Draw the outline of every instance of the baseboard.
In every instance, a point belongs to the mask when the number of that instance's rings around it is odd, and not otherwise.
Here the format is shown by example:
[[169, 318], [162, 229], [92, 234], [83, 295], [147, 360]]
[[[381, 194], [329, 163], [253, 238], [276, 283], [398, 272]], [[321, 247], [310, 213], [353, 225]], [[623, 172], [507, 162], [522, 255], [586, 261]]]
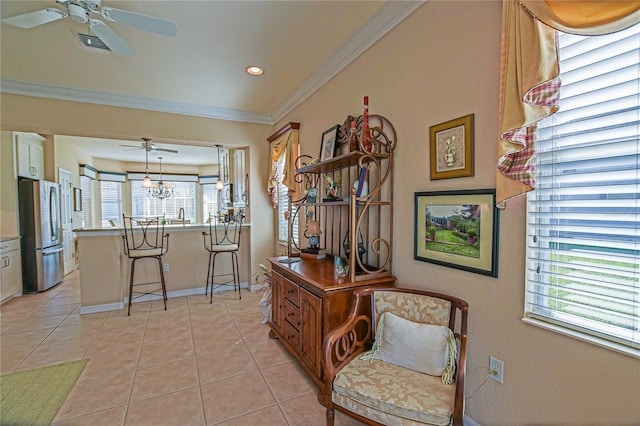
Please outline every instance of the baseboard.
[[[80, 314], [87, 314], [122, 309], [128, 305], [128, 295], [123, 302], [119, 302], [99, 305], [80, 307]], [[199, 287], [199, 288], [171, 291], [167, 292], [167, 296], [169, 299], [194, 295], [205, 295], [205, 287]], [[158, 295], [145, 295], [135, 298], [134, 299], [133, 304], [140, 302], [159, 300], [162, 298]], [[255, 286], [250, 287], [248, 282], [243, 282], [239, 284], [241, 288], [246, 290], [253, 291]], [[212, 290], [215, 292], [225, 291], [231, 288], [228, 286], [223, 286]]]
[[88, 314], [122, 309], [126, 306], [124, 302], [118, 302], [116, 303], [105, 304], [99, 305], [95, 305], [83, 307], [80, 307], [80, 314]]
[[464, 426], [482, 426], [474, 420], [469, 417], [465, 415], [464, 414], [463, 420]]
[[253, 292], [259, 291], [267, 288], [270, 287], [270, 284], [262, 283], [264, 284], [255, 284], [250, 286], [250, 291]]

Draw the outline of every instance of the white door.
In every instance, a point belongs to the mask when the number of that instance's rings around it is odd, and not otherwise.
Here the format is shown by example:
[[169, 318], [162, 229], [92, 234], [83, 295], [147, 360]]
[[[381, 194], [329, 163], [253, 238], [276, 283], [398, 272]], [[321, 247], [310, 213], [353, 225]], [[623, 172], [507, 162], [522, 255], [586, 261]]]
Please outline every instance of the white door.
[[65, 275], [71, 272], [75, 269], [75, 264], [72, 217], [73, 207], [71, 173], [65, 169], [59, 168], [59, 181], [61, 189], [61, 216], [63, 239], [63, 248], [64, 270]]

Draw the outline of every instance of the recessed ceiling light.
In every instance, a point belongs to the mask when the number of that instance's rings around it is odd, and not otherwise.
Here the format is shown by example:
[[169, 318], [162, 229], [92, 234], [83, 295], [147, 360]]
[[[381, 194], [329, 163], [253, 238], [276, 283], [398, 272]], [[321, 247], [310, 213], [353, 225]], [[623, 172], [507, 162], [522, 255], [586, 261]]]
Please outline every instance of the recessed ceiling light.
[[264, 72], [265, 71], [261, 68], [257, 66], [250, 66], [246, 68], [246, 72], [252, 75], [257, 76], [262, 75]]

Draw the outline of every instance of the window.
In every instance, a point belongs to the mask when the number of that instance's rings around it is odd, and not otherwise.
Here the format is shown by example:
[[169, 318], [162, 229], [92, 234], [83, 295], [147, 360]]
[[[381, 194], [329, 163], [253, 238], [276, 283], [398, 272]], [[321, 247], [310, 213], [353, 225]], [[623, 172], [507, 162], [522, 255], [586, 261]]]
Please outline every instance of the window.
[[181, 209], [185, 210], [182, 219], [188, 219], [195, 223], [196, 217], [196, 182], [167, 181], [167, 183], [175, 185], [173, 197], [161, 200], [147, 197], [148, 189], [141, 186], [141, 181], [133, 180], [131, 183], [132, 205], [132, 216], [137, 217], [165, 216], [167, 218], [178, 218]]
[[626, 30], [605, 36], [584, 37], [560, 34], [560, 66], [562, 83], [559, 112], [540, 123], [537, 141], [537, 188], [527, 196], [527, 275], [525, 306], [526, 316], [609, 340], [636, 349], [640, 346], [640, 24]]
[[205, 223], [208, 219], [210, 214], [216, 214], [218, 211], [218, 193], [219, 191], [215, 189], [216, 184], [201, 184], [203, 196], [203, 216]]
[[[282, 183], [278, 183], [277, 192], [278, 190], [278, 206], [277, 219], [278, 239], [280, 243], [287, 244], [289, 237], [289, 221], [285, 218], [289, 213], [289, 208], [288, 187]], [[297, 246], [299, 243], [298, 231], [299, 219], [297, 214], [295, 214], [295, 210], [292, 210], [291, 214], [294, 218], [293, 227], [293, 240]], [[280, 159], [277, 166], [278, 166], [279, 176], [282, 176], [285, 164], [285, 156], [283, 155]]]
[[86, 176], [80, 176], [80, 180], [82, 195], [82, 210], [81, 214], [82, 224], [82, 228], [89, 229], [93, 227], [92, 216], [92, 202], [94, 194], [93, 193], [93, 179]]
[[121, 188], [122, 183], [111, 181], [100, 181], [101, 191], [101, 205], [102, 227], [114, 227], [121, 226], [122, 205]]

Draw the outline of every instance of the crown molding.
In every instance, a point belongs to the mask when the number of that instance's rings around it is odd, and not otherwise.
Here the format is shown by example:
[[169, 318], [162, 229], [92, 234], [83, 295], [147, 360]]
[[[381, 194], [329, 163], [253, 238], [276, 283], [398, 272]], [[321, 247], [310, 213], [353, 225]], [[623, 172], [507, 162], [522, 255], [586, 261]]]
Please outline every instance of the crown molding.
[[293, 94], [272, 116], [276, 123], [283, 118], [296, 107], [367, 50], [390, 31], [425, 3], [427, 1], [388, 1], [368, 23], [350, 39], [345, 46], [327, 61], [307, 80]]
[[270, 114], [253, 113], [210, 106], [124, 95], [119, 95], [90, 90], [80, 89], [1, 78], [0, 83], [0, 92], [2, 93], [88, 103], [169, 113], [251, 123], [274, 125], [273, 119]]
[[388, 1], [368, 23], [359, 31], [334, 55], [328, 60], [294, 92], [292, 96], [273, 114], [248, 112], [204, 105], [106, 93], [98, 91], [65, 87], [10, 79], [0, 78], [0, 93], [12, 94], [35, 97], [146, 110], [201, 117], [270, 125], [274, 125], [373, 45], [396, 26], [426, 2], [413, 0], [411, 1]]

